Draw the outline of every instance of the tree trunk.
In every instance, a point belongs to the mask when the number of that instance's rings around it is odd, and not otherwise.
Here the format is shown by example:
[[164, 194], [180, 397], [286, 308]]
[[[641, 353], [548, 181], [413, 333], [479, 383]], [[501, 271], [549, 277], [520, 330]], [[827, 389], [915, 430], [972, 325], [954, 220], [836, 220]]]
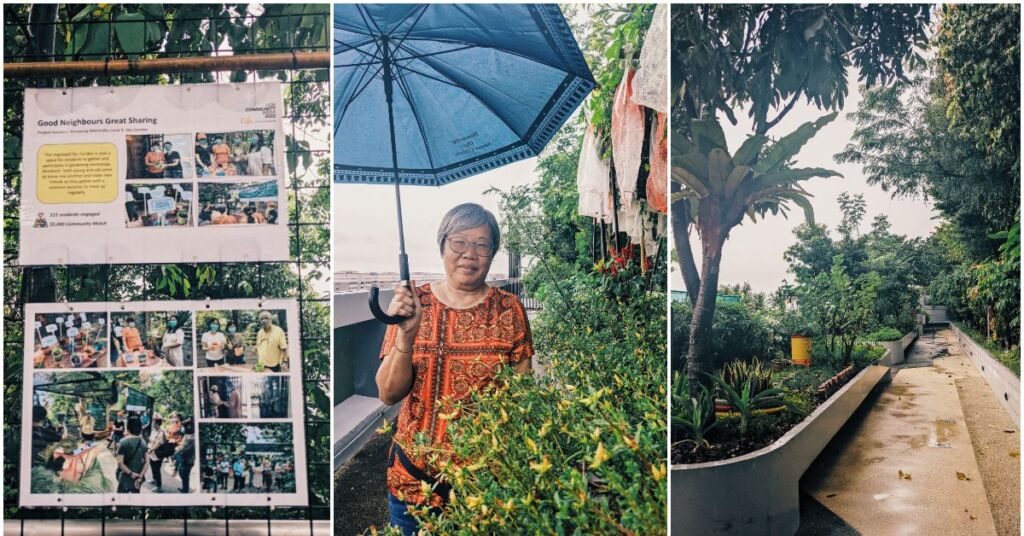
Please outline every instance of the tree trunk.
[[675, 249], [679, 258], [679, 265], [691, 305], [695, 308], [701, 280], [694, 262], [693, 252], [689, 240], [689, 223], [690, 219], [688, 202], [683, 200], [672, 204], [673, 238]]
[[696, 381], [706, 385], [708, 381], [706, 375], [716, 368], [711, 351], [712, 347], [712, 329], [716, 304], [722, 248], [724, 241], [720, 229], [712, 227], [702, 232], [702, 242], [704, 253], [702, 259], [702, 269], [699, 287], [690, 327], [690, 334], [687, 361], [687, 376], [690, 381]]

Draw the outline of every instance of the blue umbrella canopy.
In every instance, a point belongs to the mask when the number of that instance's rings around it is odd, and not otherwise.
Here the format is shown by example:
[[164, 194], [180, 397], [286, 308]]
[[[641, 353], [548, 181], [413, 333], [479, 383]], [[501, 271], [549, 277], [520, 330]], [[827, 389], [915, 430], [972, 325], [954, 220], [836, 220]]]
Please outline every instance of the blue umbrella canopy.
[[[416, 4], [335, 4], [334, 60], [335, 150], [334, 181], [343, 182], [394, 184], [396, 171], [401, 184], [439, 186], [539, 154], [596, 84], [562, 13], [556, 5], [518, 4]], [[388, 85], [392, 96], [389, 118]]]

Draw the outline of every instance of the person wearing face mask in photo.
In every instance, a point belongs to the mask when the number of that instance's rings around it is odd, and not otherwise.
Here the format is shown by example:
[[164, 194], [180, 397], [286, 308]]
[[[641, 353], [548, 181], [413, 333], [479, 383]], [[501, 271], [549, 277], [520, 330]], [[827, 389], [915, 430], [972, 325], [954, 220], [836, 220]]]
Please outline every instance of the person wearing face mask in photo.
[[206, 352], [206, 359], [208, 366], [220, 366], [224, 364], [225, 352], [225, 348], [227, 341], [226, 336], [220, 330], [220, 323], [218, 319], [212, 319], [208, 325], [208, 331], [203, 334], [201, 341], [203, 350]]
[[245, 346], [242, 334], [238, 332], [237, 325], [233, 319], [227, 323], [227, 343], [226, 347], [227, 353], [227, 363], [231, 365], [240, 365], [244, 363], [244, 352]]
[[259, 316], [261, 328], [258, 332], [256, 342], [259, 368], [275, 372], [282, 372], [282, 366], [287, 363], [287, 338], [283, 329], [273, 323], [273, 314], [267, 311], [262, 311]]
[[182, 167], [180, 159], [180, 154], [174, 150], [171, 142], [168, 141], [163, 144], [165, 163], [164, 178], [182, 178], [183, 176]]
[[183, 347], [185, 340], [185, 334], [183, 329], [178, 326], [177, 317], [171, 316], [166, 320], [166, 330], [162, 338], [161, 350], [165, 359], [169, 365], [176, 367], [184, 366], [183, 357]]
[[196, 137], [196, 142], [194, 150], [197, 164], [196, 167], [196, 174], [201, 177], [208, 174], [212, 165], [211, 155], [207, 138], [204, 133], [198, 133]]

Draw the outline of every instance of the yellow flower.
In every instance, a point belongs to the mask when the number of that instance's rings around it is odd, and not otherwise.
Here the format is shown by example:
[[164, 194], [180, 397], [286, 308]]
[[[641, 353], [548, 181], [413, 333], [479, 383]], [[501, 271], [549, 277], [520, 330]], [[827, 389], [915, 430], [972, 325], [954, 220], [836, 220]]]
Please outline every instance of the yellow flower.
[[500, 408], [501, 419], [501, 423], [505, 423], [509, 421], [509, 417], [507, 413], [504, 408]]
[[633, 451], [637, 450], [639, 446], [638, 442], [632, 438], [628, 436], [624, 436], [623, 439], [629, 449]]
[[481, 497], [475, 496], [467, 496], [465, 500], [466, 504], [469, 508], [476, 508], [481, 505], [483, 501]]
[[597, 449], [594, 455], [593, 462], [588, 466], [592, 469], [596, 469], [602, 465], [605, 461], [609, 460], [611, 456], [608, 453], [603, 446], [603, 442], [599, 442]]
[[551, 427], [552, 421], [548, 420], [543, 423], [543, 424], [541, 428], [538, 433], [538, 435], [542, 438], [547, 434]]
[[655, 481], [659, 481], [663, 479], [666, 475], [667, 469], [664, 464], [656, 466], [652, 464], [651, 469], [652, 476], [654, 477]]
[[541, 475], [545, 474], [547, 472], [551, 469], [552, 465], [549, 460], [548, 456], [544, 456], [541, 462], [530, 462], [529, 467], [536, 472]]
[[538, 448], [536, 444], [531, 438], [527, 437], [526, 440], [525, 440], [531, 452], [536, 453], [538, 452]]
[[598, 439], [601, 435], [601, 430], [599, 427], [595, 427], [591, 434], [593, 439]]

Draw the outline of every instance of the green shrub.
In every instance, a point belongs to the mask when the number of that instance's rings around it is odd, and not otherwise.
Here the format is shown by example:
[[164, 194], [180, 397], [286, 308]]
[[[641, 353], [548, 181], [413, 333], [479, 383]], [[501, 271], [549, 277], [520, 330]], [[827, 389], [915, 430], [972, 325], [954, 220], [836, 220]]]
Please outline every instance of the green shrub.
[[864, 339], [869, 341], [884, 342], [895, 341], [899, 340], [904, 336], [898, 330], [892, 327], [884, 327], [864, 336]]
[[419, 510], [423, 526], [421, 534], [505, 533], [512, 534], [605, 534], [626, 531], [638, 534], [665, 534], [667, 525], [667, 499], [665, 341], [665, 289], [610, 302], [597, 274], [580, 274], [559, 283], [572, 299], [567, 304], [555, 298], [544, 302], [544, 311], [532, 322], [536, 351], [547, 360], [547, 375], [541, 378], [505, 373], [501, 378], [504, 386], [476, 394], [459, 406], [465, 415], [449, 424], [454, 456], [461, 465], [442, 467], [442, 474], [453, 486], [453, 499], [440, 517]]
[[[745, 303], [723, 302], [717, 304], [712, 329], [712, 353], [715, 357], [715, 362], [720, 366], [729, 360], [735, 359], [749, 361], [756, 358], [768, 360], [772, 358], [772, 331], [766, 318], [761, 313], [751, 310]], [[674, 302], [672, 306], [672, 362], [673, 370], [682, 370], [684, 361], [688, 348], [689, 328], [692, 315], [692, 308], [688, 302]]]

